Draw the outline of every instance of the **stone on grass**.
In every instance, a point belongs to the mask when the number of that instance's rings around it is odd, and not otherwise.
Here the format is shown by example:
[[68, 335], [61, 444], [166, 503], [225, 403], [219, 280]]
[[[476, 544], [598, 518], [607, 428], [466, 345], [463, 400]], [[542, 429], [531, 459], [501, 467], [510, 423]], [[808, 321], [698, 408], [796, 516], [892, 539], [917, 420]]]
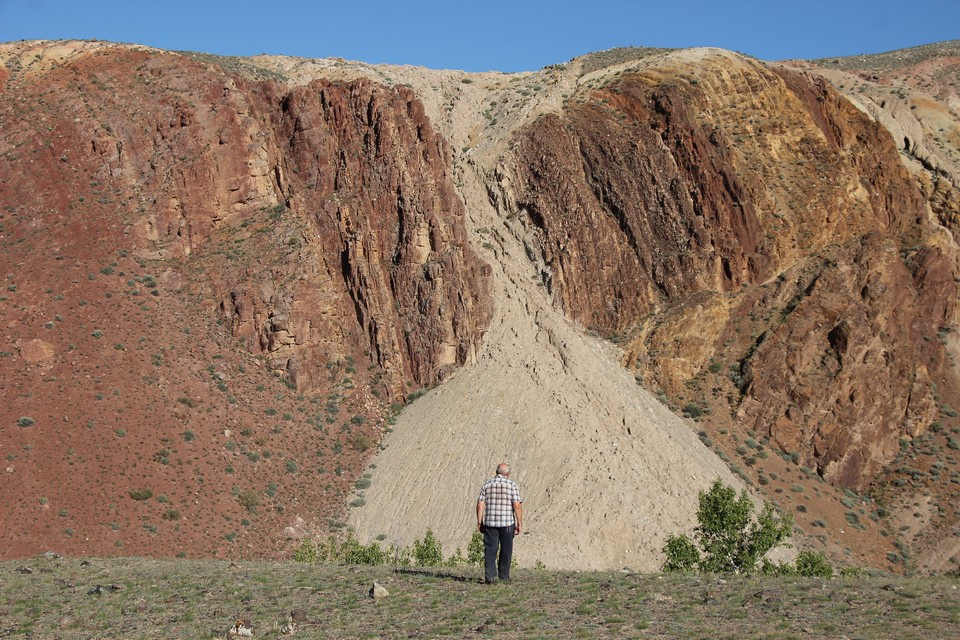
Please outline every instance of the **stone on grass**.
[[378, 600], [387, 597], [389, 594], [388, 590], [377, 582], [375, 581], [370, 589], [369, 593], [369, 597], [375, 600]]
[[291, 622], [298, 623], [305, 623], [308, 619], [308, 615], [306, 610], [300, 609], [296, 609], [290, 612], [290, 618]]

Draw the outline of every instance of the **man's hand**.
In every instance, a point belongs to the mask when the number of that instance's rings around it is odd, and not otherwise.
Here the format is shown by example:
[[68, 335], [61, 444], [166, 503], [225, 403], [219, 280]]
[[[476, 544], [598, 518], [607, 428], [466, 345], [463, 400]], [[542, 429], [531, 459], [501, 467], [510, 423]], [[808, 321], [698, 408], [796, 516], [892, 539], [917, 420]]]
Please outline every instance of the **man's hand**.
[[477, 523], [477, 528], [478, 532], [483, 533], [483, 525], [482, 521]]
[[514, 530], [514, 535], [519, 535], [521, 532], [521, 526], [518, 522], [517, 524], [516, 522]]

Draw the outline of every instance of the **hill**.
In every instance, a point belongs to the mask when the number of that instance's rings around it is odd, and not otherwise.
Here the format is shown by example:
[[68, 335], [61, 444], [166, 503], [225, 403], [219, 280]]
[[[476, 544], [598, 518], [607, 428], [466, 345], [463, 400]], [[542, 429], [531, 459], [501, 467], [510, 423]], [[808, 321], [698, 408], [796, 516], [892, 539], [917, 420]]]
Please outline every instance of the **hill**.
[[[796, 545], [825, 550], [840, 563], [906, 570], [952, 571], [957, 560], [958, 382], [954, 366], [957, 268], [956, 75], [949, 48], [896, 73], [937, 88], [912, 101], [920, 133], [879, 95], [900, 80], [871, 70], [849, 91], [826, 63], [765, 63], [720, 50], [613, 49], [526, 74], [478, 74], [270, 56], [236, 59], [93, 42], [3, 44], [0, 104], [0, 228], [6, 285], [0, 309], [7, 332], [0, 373], [7, 382], [0, 431], [7, 467], [0, 502], [11, 506], [5, 542], [12, 557], [54, 548], [67, 553], [278, 557], [303, 537], [354, 527], [360, 537], [407, 544], [431, 527], [449, 549], [469, 539], [473, 493], [500, 459], [512, 461], [529, 509], [522, 556], [555, 568], [657, 568], [665, 535], [693, 526], [697, 491], [720, 477], [797, 514]], [[587, 543], [558, 534], [572, 517], [596, 533]]]

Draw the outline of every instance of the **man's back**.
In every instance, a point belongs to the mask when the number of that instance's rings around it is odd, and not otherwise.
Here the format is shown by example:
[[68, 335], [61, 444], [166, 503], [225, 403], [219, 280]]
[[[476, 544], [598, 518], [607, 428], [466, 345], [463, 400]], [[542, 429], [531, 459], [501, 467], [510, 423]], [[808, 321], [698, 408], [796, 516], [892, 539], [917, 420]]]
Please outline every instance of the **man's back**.
[[512, 526], [516, 523], [513, 504], [521, 502], [518, 484], [502, 475], [498, 475], [485, 482], [480, 491], [479, 501], [485, 503], [483, 522], [486, 526], [497, 527]]

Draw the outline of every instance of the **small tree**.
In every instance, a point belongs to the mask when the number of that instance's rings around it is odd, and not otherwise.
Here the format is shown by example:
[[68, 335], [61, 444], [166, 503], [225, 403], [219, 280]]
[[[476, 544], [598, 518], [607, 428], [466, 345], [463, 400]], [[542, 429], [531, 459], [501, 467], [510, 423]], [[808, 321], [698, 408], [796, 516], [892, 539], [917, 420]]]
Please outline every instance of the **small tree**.
[[670, 536], [663, 550], [667, 558], [664, 571], [687, 571], [696, 567], [700, 572], [719, 573], [752, 573], [759, 562], [769, 550], [780, 544], [792, 532], [792, 518], [790, 514], [778, 515], [773, 506], [767, 503], [755, 521], [752, 517], [754, 507], [744, 490], [738, 499], [735, 490], [717, 479], [708, 491], [699, 493], [698, 523], [694, 535], [699, 548], [686, 535]]
[[414, 541], [412, 555], [417, 565], [422, 566], [437, 566], [443, 564], [443, 557], [442, 546], [440, 542], [435, 536], [432, 530], [428, 528], [422, 542], [419, 539]]
[[467, 547], [467, 564], [473, 566], [484, 566], [484, 548], [483, 535], [478, 531], [474, 531]]

